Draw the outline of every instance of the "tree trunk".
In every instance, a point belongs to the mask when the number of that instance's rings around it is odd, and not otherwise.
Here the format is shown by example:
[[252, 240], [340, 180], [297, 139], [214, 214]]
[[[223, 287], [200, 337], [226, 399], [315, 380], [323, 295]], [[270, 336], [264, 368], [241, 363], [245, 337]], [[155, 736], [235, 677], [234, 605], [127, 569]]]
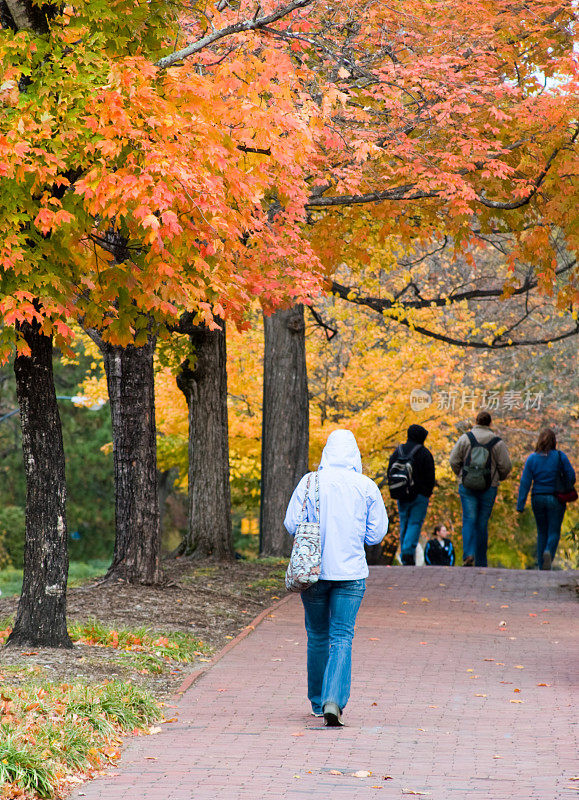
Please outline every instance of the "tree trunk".
[[66, 590], [68, 570], [65, 463], [61, 426], [55, 391], [52, 366], [52, 339], [41, 334], [39, 326], [25, 323], [21, 327], [21, 332], [31, 351], [31, 356], [17, 355], [14, 366], [22, 430], [22, 442], [26, 479], [26, 528], [23, 585], [14, 628], [7, 642], [11, 645], [41, 647], [72, 647], [66, 624]]
[[229, 457], [227, 397], [226, 346], [225, 328], [222, 320], [218, 320], [222, 330], [212, 330], [200, 325], [190, 336], [194, 354], [194, 365], [192, 369], [186, 361], [176, 382], [187, 399], [189, 424], [188, 531], [182, 550], [185, 555], [214, 556], [220, 559], [228, 559], [233, 556], [229, 472]]
[[265, 319], [264, 385], [263, 400], [261, 500], [260, 521], [260, 553], [265, 556], [287, 556], [291, 550], [291, 540], [283, 525], [286, 509], [293, 490], [303, 475], [308, 471], [309, 452], [309, 405], [305, 346], [305, 332], [304, 309], [302, 304], [288, 310], [278, 311]]
[[115, 491], [116, 534], [113, 561], [107, 573], [106, 579], [121, 579], [133, 584], [155, 584], [161, 580], [160, 557], [160, 522], [158, 497], [153, 357], [155, 348], [155, 340], [152, 336], [144, 347], [131, 346], [123, 347], [111, 345], [94, 336], [103, 353], [112, 418]]

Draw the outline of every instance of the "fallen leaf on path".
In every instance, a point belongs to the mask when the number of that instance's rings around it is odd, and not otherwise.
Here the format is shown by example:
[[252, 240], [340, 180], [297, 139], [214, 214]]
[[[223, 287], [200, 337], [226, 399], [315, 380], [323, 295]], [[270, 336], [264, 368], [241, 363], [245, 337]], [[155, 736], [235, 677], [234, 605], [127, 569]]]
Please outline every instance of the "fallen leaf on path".
[[376, 703], [378, 702], [374, 702], [370, 705], [375, 706], [379, 705]]
[[549, 687], [553, 685], [549, 683], [548, 683], [538, 683], [537, 686], [540, 687]]
[[370, 788], [377, 789], [383, 789], [384, 787], [379, 785], [375, 785]]
[[493, 755], [493, 758], [496, 759], [502, 759], [505, 757], [498, 755]]
[[370, 777], [372, 774], [372, 772], [365, 770], [360, 770], [352, 774], [352, 777], [363, 778]]
[[421, 600], [421, 602], [431, 602], [428, 600], [430, 599], [426, 597], [422, 597]]
[[271, 660], [271, 661], [276, 662], [280, 662], [283, 660], [280, 658], [274, 658], [272, 659]]
[[488, 696], [485, 694], [475, 694], [476, 697], [481, 697], [485, 698]]
[[149, 727], [148, 733], [151, 735], [157, 734], [161, 732], [162, 732], [162, 728], [158, 727], [151, 727], [150, 729]]
[[380, 639], [376, 637], [371, 637], [370, 636], [369, 641], [380, 641]]
[[439, 707], [436, 705], [430, 705], [429, 708], [433, 709], [437, 709]]
[[482, 660], [489, 662], [493, 662], [495, 660], [492, 658], [486, 658]]
[[550, 622], [546, 620], [541, 622], [542, 625], [546, 624], [550, 624]]
[[291, 777], [298, 779], [302, 778], [301, 777], [299, 774], [295, 774]]
[[519, 688], [515, 688], [513, 691], [516, 693], [520, 693], [521, 690]]
[[[382, 777], [382, 780], [393, 780], [392, 776], [388, 775]], [[574, 780], [573, 778], [572, 780]]]
[[411, 795], [416, 795], [425, 796], [430, 795], [430, 792], [425, 792], [409, 789], [402, 789], [402, 794]]
[[158, 757], [148, 756], [144, 758], [147, 760], [158, 760]]
[[537, 617], [537, 614], [535, 613], [529, 613], [529, 616], [532, 617]]
[[469, 668], [465, 671], [470, 672], [474, 672], [474, 669], [470, 668]]
[[331, 770], [330, 769], [329, 774], [334, 775], [340, 775], [344, 774], [340, 771], [338, 770]]
[[515, 668], [519, 669], [523, 669], [526, 668], [522, 665], [515, 665]]
[[512, 699], [511, 698], [510, 703], [518, 704], [522, 704], [525, 702], [521, 700]]
[[507, 605], [501, 605], [500, 607], [501, 609], [508, 608], [509, 608], [509, 607], [508, 603]]
[[399, 610], [399, 613], [404, 614], [408, 613], [404, 610]]
[[303, 731], [299, 731], [291, 734], [292, 736], [297, 737], [305, 735]]
[[402, 605], [404, 605], [408, 604], [408, 601], [402, 601]]
[[499, 622], [499, 627], [506, 627], [507, 623], [508, 622], [504, 621], [505, 620]]
[[420, 642], [420, 645], [427, 645], [428, 643], [424, 641]]

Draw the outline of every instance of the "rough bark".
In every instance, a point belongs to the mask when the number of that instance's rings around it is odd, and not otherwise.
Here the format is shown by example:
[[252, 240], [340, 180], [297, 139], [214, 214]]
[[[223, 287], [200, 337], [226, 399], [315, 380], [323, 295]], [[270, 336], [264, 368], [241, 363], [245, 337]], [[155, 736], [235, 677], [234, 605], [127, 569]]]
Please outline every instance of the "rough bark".
[[53, 18], [58, 11], [58, 5], [51, 3], [36, 3], [31, 0], [2, 0], [2, 22], [5, 27], [11, 27], [17, 30], [28, 30], [38, 34], [46, 34], [49, 30], [49, 20]]
[[283, 525], [287, 504], [296, 485], [308, 469], [309, 431], [309, 405], [305, 345], [305, 326], [303, 305], [299, 305], [288, 310], [279, 311], [265, 319], [264, 383], [263, 402], [261, 501], [260, 520], [260, 553], [265, 556], [287, 556], [291, 549], [291, 540]]
[[112, 419], [115, 486], [115, 503], [116, 533], [113, 560], [107, 574], [106, 579], [121, 579], [133, 584], [155, 584], [161, 580], [160, 557], [160, 520], [158, 496], [153, 358], [155, 347], [154, 337], [143, 347], [130, 346], [125, 347], [110, 345], [92, 334], [99, 345], [104, 357]]
[[65, 462], [61, 426], [54, 384], [52, 365], [52, 339], [41, 334], [38, 325], [23, 324], [20, 330], [31, 351], [30, 356], [17, 355], [14, 365], [22, 431], [22, 442], [26, 480], [26, 529], [23, 586], [13, 630], [8, 640], [9, 645], [40, 647], [72, 647], [66, 624], [66, 589], [68, 570]]
[[220, 559], [227, 559], [233, 556], [229, 475], [229, 455], [227, 401], [226, 344], [225, 328], [223, 321], [218, 320], [222, 330], [210, 330], [203, 326], [197, 327], [190, 336], [193, 352], [192, 365], [185, 361], [176, 382], [187, 399], [189, 427], [188, 520], [188, 533], [182, 549], [183, 554], [198, 556], [213, 556]]

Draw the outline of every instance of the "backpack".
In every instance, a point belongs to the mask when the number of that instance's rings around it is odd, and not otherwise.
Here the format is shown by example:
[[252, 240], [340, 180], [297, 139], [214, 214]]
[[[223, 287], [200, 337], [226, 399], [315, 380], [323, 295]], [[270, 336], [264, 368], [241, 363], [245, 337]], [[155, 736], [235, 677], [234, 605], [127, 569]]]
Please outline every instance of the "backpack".
[[492, 476], [492, 465], [491, 452], [493, 448], [501, 439], [495, 436], [486, 444], [479, 443], [472, 431], [466, 434], [469, 439], [471, 445], [471, 449], [467, 456], [462, 469], [462, 483], [464, 487], [472, 491], [479, 492], [483, 492], [491, 486]]
[[399, 445], [395, 451], [393, 459], [388, 468], [387, 475], [387, 480], [391, 497], [404, 502], [408, 502], [414, 499], [418, 493], [415, 487], [412, 462], [413, 457], [422, 444], [415, 444], [407, 455], [403, 450], [403, 445]]

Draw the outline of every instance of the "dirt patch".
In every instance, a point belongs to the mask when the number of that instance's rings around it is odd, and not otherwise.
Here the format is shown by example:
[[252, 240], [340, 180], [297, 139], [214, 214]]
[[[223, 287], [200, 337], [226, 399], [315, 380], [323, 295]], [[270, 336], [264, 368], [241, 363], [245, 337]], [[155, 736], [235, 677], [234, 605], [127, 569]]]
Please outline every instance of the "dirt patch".
[[[194, 662], [183, 664], [168, 661], [158, 673], [138, 655], [113, 648], [78, 644], [71, 650], [4, 648], [0, 651], [0, 679], [11, 684], [25, 683], [32, 678], [59, 681], [78, 679], [88, 682], [100, 682], [108, 678], [128, 680], [151, 689], [159, 697], [170, 696], [188, 673], [205, 663], [212, 653], [220, 649], [257, 615], [286, 593], [283, 581], [285, 563], [238, 561], [227, 563], [179, 559], [164, 562], [165, 583], [157, 587], [135, 587], [122, 582], [101, 584], [97, 581], [68, 590], [68, 623], [95, 620], [111, 629], [146, 628], [152, 633], [165, 634], [177, 631], [185, 632], [200, 640], [199, 651]], [[13, 616], [16, 610], [18, 598], [0, 598], [0, 620]]]

